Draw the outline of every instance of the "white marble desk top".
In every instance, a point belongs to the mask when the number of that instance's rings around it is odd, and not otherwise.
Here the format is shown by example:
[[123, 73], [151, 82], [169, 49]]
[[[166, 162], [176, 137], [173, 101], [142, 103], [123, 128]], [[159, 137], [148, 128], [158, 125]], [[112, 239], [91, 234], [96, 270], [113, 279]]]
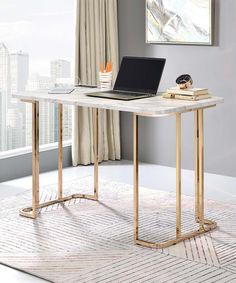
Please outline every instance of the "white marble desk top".
[[156, 116], [169, 115], [177, 113], [181, 113], [215, 105], [224, 102], [224, 98], [214, 97], [199, 101], [191, 101], [170, 99], [166, 99], [159, 96], [148, 98], [130, 101], [122, 101], [102, 98], [90, 97], [86, 96], [86, 93], [93, 92], [101, 91], [100, 89], [82, 88], [78, 88], [70, 94], [48, 94], [48, 90], [38, 91], [31, 91], [21, 92], [12, 96], [15, 98], [21, 100], [34, 101], [45, 102], [58, 103], [77, 106], [90, 107], [102, 109], [106, 109], [123, 111], [136, 113], [141, 115]]

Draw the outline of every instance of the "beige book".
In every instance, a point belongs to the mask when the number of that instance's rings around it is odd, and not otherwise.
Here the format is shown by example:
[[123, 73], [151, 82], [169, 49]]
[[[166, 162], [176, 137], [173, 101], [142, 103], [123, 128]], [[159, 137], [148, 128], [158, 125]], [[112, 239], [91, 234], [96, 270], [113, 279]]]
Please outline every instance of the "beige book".
[[162, 97], [164, 98], [171, 99], [176, 99], [192, 101], [197, 101], [205, 99], [211, 98], [211, 95], [209, 94], [194, 96], [189, 96], [173, 94], [167, 93], [163, 93]]
[[179, 95], [175, 95], [175, 99], [179, 99], [193, 101], [197, 101], [205, 99], [211, 98], [211, 95], [209, 94], [203, 94], [205, 95], [191, 96]]
[[166, 91], [169, 93], [174, 94], [187, 95], [185, 96], [201, 95], [208, 94], [208, 89], [204, 88], [192, 88], [184, 89], [180, 89], [177, 87], [173, 87], [175, 88], [170, 88]]
[[165, 98], [175, 98], [175, 94], [173, 94], [165, 92], [165, 93], [162, 94], [162, 97]]

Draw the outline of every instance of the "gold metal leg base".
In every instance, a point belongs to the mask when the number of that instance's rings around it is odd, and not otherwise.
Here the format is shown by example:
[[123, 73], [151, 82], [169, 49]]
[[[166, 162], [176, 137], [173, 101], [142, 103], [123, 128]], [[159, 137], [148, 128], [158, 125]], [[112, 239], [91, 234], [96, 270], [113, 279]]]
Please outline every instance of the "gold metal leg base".
[[[94, 195], [80, 194], [74, 194], [72, 195], [54, 200], [46, 202], [43, 203], [38, 205], [37, 208], [38, 209], [50, 206], [55, 204], [62, 203], [72, 200], [77, 198], [90, 200], [94, 201], [98, 201], [98, 197]], [[31, 218], [35, 219], [37, 217], [37, 213], [34, 213], [32, 207], [28, 207], [20, 210], [19, 214], [24, 217]]]
[[216, 228], [217, 227], [217, 223], [213, 221], [205, 219], [204, 220], [204, 226], [199, 228], [200, 229], [184, 234], [179, 236], [178, 238], [170, 240], [163, 242], [158, 243], [145, 241], [143, 240], [135, 239], [135, 244], [140, 245], [145, 247], [161, 249], [161, 248], [165, 248], [176, 244], [180, 242], [191, 238], [205, 233], [210, 231]]

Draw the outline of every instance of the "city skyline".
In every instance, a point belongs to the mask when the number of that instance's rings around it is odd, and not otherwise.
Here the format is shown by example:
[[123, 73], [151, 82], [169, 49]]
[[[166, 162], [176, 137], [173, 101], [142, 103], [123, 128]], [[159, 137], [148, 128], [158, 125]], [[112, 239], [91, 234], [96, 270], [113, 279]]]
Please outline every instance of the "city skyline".
[[[75, 27], [75, 12], [76, 0], [43, 0], [39, 1], [25, 0], [2, 0], [0, 12], [0, 151], [3, 151], [26, 146], [31, 145], [32, 136], [31, 119], [32, 112], [30, 104], [23, 104], [11, 98], [11, 95], [23, 90], [32, 91], [40, 89], [47, 89], [60, 80], [67, 81], [64, 77], [70, 75], [72, 79], [74, 73]], [[57, 107], [49, 104], [40, 103], [40, 143], [44, 144], [57, 141], [57, 118]], [[64, 119], [63, 124], [64, 128], [63, 139], [71, 139], [71, 108], [65, 106], [63, 110]], [[65, 67], [60, 67], [60, 62], [68, 62], [61, 64]], [[56, 62], [52, 71], [52, 62]], [[68, 65], [70, 70], [68, 74]]]
[[[53, 62], [65, 62], [70, 65], [70, 76], [68, 77], [72, 77], [71, 70], [71, 61], [67, 60], [64, 58], [53, 58], [49, 60], [46, 65], [47, 65], [47, 71], [46, 73], [37, 71], [30, 71], [30, 59], [29, 62], [29, 75], [28, 77], [32, 76], [37, 74], [38, 75], [42, 77], [48, 77], [52, 78], [51, 69], [52, 66], [51, 66]], [[10, 50], [5, 42], [1, 41], [0, 42], [0, 46], [5, 46], [8, 51], [8, 52], [10, 56], [11, 57], [15, 55], [20, 55], [18, 54], [27, 55], [29, 60], [30, 57], [30, 54], [21, 49], [17, 50]], [[66, 76], [62, 76], [62, 78], [64, 77]], [[46, 70], [46, 67], [45, 68]]]
[[[9, 78], [5, 80], [10, 80], [11, 88], [7, 85], [1, 86], [1, 71], [0, 74], [0, 90], [9, 92], [10, 94], [14, 94], [18, 91], [27, 90], [35, 90], [36, 88], [31, 89], [31, 87], [27, 87], [31, 78], [39, 80], [38, 82], [45, 85], [45, 87], [38, 87], [41, 89], [48, 88], [57, 83], [58, 83], [58, 79], [63, 79], [67, 78], [68, 79], [73, 80], [73, 73], [71, 70], [71, 62], [67, 60], [61, 58], [55, 59], [51, 59], [48, 63], [48, 75], [42, 74], [38, 72], [30, 72], [30, 54], [23, 51], [25, 50], [14, 51], [10, 51], [7, 45], [2, 41], [0, 41], [0, 51], [2, 47], [8, 55], [9, 65], [7, 73], [8, 73]], [[20, 59], [16, 57], [27, 57], [27, 63], [28, 67], [24, 67], [25, 70], [19, 69], [17, 73], [16, 68], [16, 61], [14, 65], [12, 61]], [[21, 74], [21, 76], [23, 81], [17, 81], [16, 74]], [[0, 60], [0, 68], [2, 63]], [[18, 64], [19, 66], [22, 66], [22, 64]], [[6, 65], [6, 62], [3, 63]], [[26, 86], [24, 89], [24, 85]]]
[[[24, 90], [32, 91], [42, 89], [48, 89], [60, 81], [60, 79], [70, 79], [71, 73], [71, 63], [63, 59], [53, 60], [49, 63], [50, 76], [49, 77], [38, 74], [30, 74], [29, 69], [30, 55], [22, 51], [10, 53], [5, 43], [0, 43], [0, 117], [0, 151], [5, 151], [31, 145], [32, 134], [31, 129], [31, 105], [28, 104], [24, 105], [12, 99], [11, 95]], [[41, 131], [40, 140], [40, 144], [46, 144], [56, 142], [58, 137], [58, 121], [57, 106], [47, 103], [40, 103], [40, 127]], [[63, 108], [63, 125], [65, 129], [62, 137], [66, 140], [71, 139], [71, 109], [68, 105]]]

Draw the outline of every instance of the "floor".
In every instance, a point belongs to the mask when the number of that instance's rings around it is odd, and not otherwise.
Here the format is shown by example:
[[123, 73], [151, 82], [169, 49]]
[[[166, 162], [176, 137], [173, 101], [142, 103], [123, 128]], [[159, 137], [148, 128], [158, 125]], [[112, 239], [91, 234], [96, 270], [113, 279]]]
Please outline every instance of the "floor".
[[[175, 169], [156, 165], [146, 164], [140, 164], [140, 185], [142, 186], [171, 192], [175, 192]], [[212, 174], [205, 174], [205, 192], [206, 198], [227, 203], [236, 204], [236, 178], [216, 175]], [[106, 162], [100, 165], [100, 178], [110, 181], [109, 180], [131, 184], [133, 183], [133, 172], [132, 163], [129, 161], [121, 161], [119, 162]], [[1, 281], [7, 283], [25, 283], [29, 282], [34, 283], [46, 281], [40, 279], [2, 265], [0, 265], [0, 269]], [[22, 192], [31, 188], [31, 177], [27, 177], [21, 179], [0, 183], [0, 198], [2, 199]], [[83, 167], [68, 168], [64, 169], [63, 173], [64, 181], [68, 181], [79, 177], [85, 177], [93, 174], [93, 166], [81, 166]], [[182, 170], [182, 188], [183, 194], [194, 196], [194, 172], [187, 170]], [[42, 186], [58, 182], [57, 181], [57, 171], [52, 171], [54, 172], [45, 173], [40, 176], [40, 185]]]

